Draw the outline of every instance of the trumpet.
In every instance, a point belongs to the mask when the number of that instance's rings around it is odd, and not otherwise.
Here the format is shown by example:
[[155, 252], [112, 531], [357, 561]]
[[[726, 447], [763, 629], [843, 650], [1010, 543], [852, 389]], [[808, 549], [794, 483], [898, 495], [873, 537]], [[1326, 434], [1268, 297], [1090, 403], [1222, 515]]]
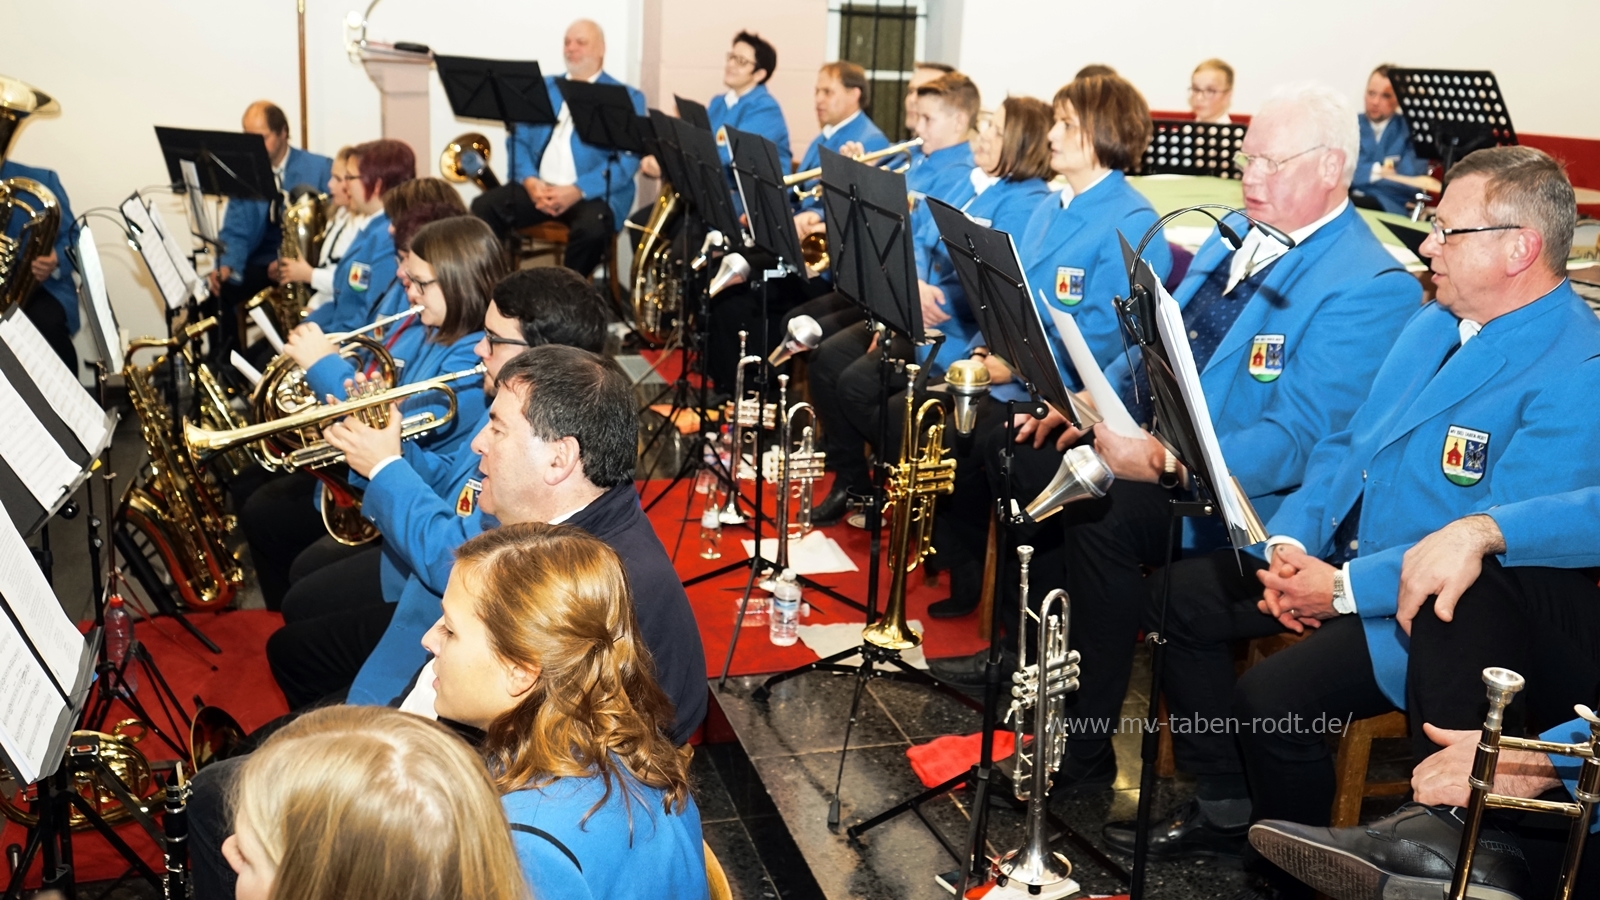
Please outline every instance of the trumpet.
[[[1021, 566], [1020, 589], [1021, 620], [1018, 624], [1018, 670], [1012, 674], [1011, 702], [1006, 718], [1013, 723], [1015, 738], [1013, 788], [1016, 798], [1027, 803], [1026, 838], [1022, 847], [1006, 854], [998, 864], [1003, 884], [1013, 880], [1039, 894], [1039, 888], [1066, 881], [1073, 871], [1069, 861], [1049, 849], [1046, 825], [1046, 802], [1051, 776], [1064, 758], [1067, 738], [1064, 715], [1066, 695], [1078, 689], [1079, 653], [1068, 649], [1070, 599], [1062, 588], [1045, 595], [1037, 614], [1028, 607], [1029, 573], [1033, 547], [1025, 545], [1016, 548]], [[1027, 623], [1031, 617], [1036, 629], [1034, 662], [1027, 665]], [[1025, 749], [1024, 738], [1032, 734], [1032, 746]]]
[[[788, 375], [779, 375], [780, 395], [779, 407], [788, 409], [780, 425], [780, 435], [776, 446], [766, 454], [763, 460], [763, 477], [777, 486], [777, 520], [780, 524], [776, 565], [779, 573], [788, 567], [789, 512], [791, 499], [799, 502], [798, 520], [799, 535], [803, 537], [811, 530], [810, 517], [813, 484], [824, 472], [825, 454], [814, 449], [814, 437], [817, 420], [815, 410], [809, 403], [799, 402], [791, 407], [787, 406]], [[803, 412], [810, 419], [802, 433], [800, 449], [792, 449], [794, 421]]]
[[[820, 273], [829, 267], [830, 259], [826, 236], [822, 231], [802, 236], [800, 245], [802, 260], [809, 270]], [[819, 198], [822, 193], [822, 183], [802, 192], [799, 186], [805, 182], [819, 178], [822, 172], [821, 166], [792, 174], [784, 179], [784, 185], [794, 188], [799, 198]], [[923, 144], [921, 137], [863, 155], [855, 160], [862, 163], [872, 163], [885, 158], [891, 158]], [[908, 163], [894, 170], [902, 172], [909, 167]]]
[[762, 403], [759, 396], [746, 398], [744, 394], [744, 370], [748, 364], [762, 362], [761, 356], [745, 354], [748, 332], [742, 329], [739, 333], [740, 343], [740, 358], [736, 367], [734, 400], [730, 402], [731, 441], [729, 487], [726, 503], [718, 518], [725, 524], [743, 524], [744, 518], [738, 507], [739, 491], [738, 485], [743, 468], [743, 428], [761, 425], [771, 427], [774, 419], [768, 415], [771, 406]]
[[[890, 544], [891, 584], [883, 618], [863, 630], [863, 640], [885, 650], [904, 651], [921, 644], [922, 635], [910, 629], [906, 619], [906, 583], [908, 575], [931, 553], [935, 497], [954, 492], [955, 460], [943, 458], [944, 411], [938, 399], [927, 400], [919, 410], [915, 408], [915, 383], [921, 367], [911, 364], [906, 366], [907, 383], [900, 460], [890, 468], [886, 495], [893, 510]], [[935, 413], [938, 420], [924, 427], [924, 419]]]
[[[1502, 736], [1503, 714], [1516, 694], [1526, 685], [1523, 676], [1506, 668], [1489, 667], [1481, 673], [1486, 686], [1489, 708], [1475, 756], [1470, 779], [1471, 789], [1454, 873], [1448, 897], [1452, 900], [1467, 898], [1468, 884], [1486, 808], [1499, 808], [1552, 813], [1571, 818], [1565, 857], [1555, 896], [1560, 900], [1568, 900], [1573, 894], [1591, 819], [1600, 800], [1600, 716], [1583, 704], [1574, 709], [1590, 726], [1589, 740], [1569, 744]], [[1499, 752], [1501, 747], [1583, 758], [1574, 802], [1554, 802], [1492, 794]]]
[[[897, 155], [922, 145], [923, 139], [919, 137], [875, 151], [857, 157], [855, 161], [865, 164], [873, 163], [879, 160]], [[801, 171], [785, 177], [782, 183], [787, 187], [797, 187], [805, 182], [821, 177], [822, 170], [820, 166], [815, 168]]]

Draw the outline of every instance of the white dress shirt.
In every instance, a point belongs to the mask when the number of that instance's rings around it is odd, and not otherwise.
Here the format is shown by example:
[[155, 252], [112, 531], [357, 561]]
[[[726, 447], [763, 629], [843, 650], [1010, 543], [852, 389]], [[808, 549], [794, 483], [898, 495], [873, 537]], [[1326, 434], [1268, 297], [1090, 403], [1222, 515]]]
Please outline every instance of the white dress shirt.
[[[1252, 227], [1242, 240], [1240, 248], [1232, 256], [1229, 279], [1223, 294], [1230, 293], [1241, 282], [1254, 272], [1280, 257], [1290, 249], [1260, 229]], [[1348, 200], [1343, 200], [1337, 207], [1326, 215], [1308, 225], [1289, 233], [1296, 246], [1304, 243], [1318, 230], [1343, 213], [1348, 205]]]
[[[577, 184], [578, 176], [572, 146], [574, 127], [570, 111], [564, 99], [557, 114], [558, 119], [541, 159], [539, 178], [547, 184], [565, 186]], [[598, 71], [591, 77], [583, 80], [592, 83], [597, 82], [602, 72]]]

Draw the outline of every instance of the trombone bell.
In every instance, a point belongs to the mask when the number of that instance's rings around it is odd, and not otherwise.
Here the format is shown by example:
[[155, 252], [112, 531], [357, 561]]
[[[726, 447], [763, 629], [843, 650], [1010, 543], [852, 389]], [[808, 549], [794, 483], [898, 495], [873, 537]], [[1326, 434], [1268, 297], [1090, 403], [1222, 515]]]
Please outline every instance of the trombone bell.
[[1114, 475], [1101, 457], [1089, 446], [1081, 445], [1069, 449], [1064, 456], [1057, 472], [1045, 489], [1026, 506], [1024, 514], [1030, 522], [1040, 522], [1070, 503], [1085, 499], [1104, 497], [1114, 480]]

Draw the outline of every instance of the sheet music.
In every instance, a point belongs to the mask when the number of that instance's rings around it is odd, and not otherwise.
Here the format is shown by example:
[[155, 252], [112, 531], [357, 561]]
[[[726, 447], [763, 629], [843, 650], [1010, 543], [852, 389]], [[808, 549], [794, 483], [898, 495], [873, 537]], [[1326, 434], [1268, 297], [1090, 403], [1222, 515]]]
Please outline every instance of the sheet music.
[[106, 363], [109, 371], [121, 371], [125, 361], [120, 333], [110, 304], [105, 282], [103, 266], [90, 227], [86, 224], [80, 228], [78, 244], [80, 275], [89, 289], [91, 326], [103, 335], [108, 357]]
[[36, 782], [48, 764], [44, 757], [49, 749], [53, 727], [64, 711], [65, 702], [8, 619], [0, 617], [0, 743], [9, 759], [15, 764], [24, 783]]
[[44, 660], [63, 691], [72, 692], [86, 641], [63, 609], [30, 550], [17, 530], [7, 522], [0, 522], [0, 594]]
[[0, 431], [0, 455], [44, 509], [49, 510], [79, 473], [79, 467], [69, 458], [9, 381], [0, 378], [0, 421], [7, 423]]
[[178, 273], [197, 303], [201, 303], [209, 298], [209, 289], [205, 280], [199, 276], [188, 254], [177, 243], [172, 232], [167, 226], [158, 207], [152, 202], [147, 203], [147, 213], [161, 236], [163, 244]]
[[101, 446], [106, 436], [106, 415], [44, 339], [26, 315], [12, 315], [0, 324], [0, 336], [30, 376], [45, 400], [74, 434], [86, 451], [93, 455]]
[[249, 382], [253, 388], [263, 380], [263, 374], [241, 355], [237, 349], [230, 352], [230, 362]]
[[197, 165], [194, 160], [184, 159], [179, 161], [180, 168], [185, 186], [193, 228], [203, 237], [209, 241], [216, 242], [218, 235], [201, 189]]
[[135, 195], [124, 202], [120, 208], [124, 216], [133, 228], [140, 252], [169, 310], [175, 310], [183, 307], [189, 295], [189, 289], [167, 250], [160, 232], [150, 217], [149, 211]]
[[1147, 434], [1136, 422], [1128, 411], [1119, 394], [1112, 386], [1094, 357], [1072, 315], [1051, 306], [1047, 306], [1074, 366], [1092, 399], [1100, 416], [1112, 431], [1123, 437], [1143, 439]]

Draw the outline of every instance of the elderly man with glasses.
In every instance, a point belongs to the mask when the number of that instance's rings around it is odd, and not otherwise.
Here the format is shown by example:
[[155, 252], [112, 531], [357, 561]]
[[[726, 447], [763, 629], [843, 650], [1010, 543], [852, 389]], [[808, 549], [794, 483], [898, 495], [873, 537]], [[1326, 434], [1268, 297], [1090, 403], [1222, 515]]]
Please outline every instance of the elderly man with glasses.
[[[1380, 368], [1366, 400], [1347, 426], [1321, 439], [1310, 456], [1301, 487], [1285, 499], [1267, 523], [1267, 545], [1237, 560], [1231, 550], [1181, 562], [1171, 569], [1174, 593], [1166, 618], [1168, 709], [1183, 724], [1207, 722], [1208, 728], [1174, 728], [1178, 765], [1199, 776], [1201, 798], [1232, 813], [1316, 825], [1329, 823], [1335, 775], [1327, 741], [1352, 721], [1408, 707], [1408, 635], [1398, 621], [1402, 563], [1416, 542], [1461, 516], [1600, 483], [1600, 419], [1587, 413], [1600, 386], [1600, 324], [1564, 278], [1576, 210], [1571, 186], [1560, 166], [1537, 149], [1510, 147], [1477, 151], [1451, 169], [1432, 234], [1422, 245], [1438, 289], [1437, 300], [1413, 314]], [[1217, 844], [1241, 830], [1217, 823], [1203, 804], [1156, 826], [1156, 842], [1192, 849]], [[1291, 632], [1311, 635], [1250, 669], [1235, 683], [1230, 641]], [[1309, 896], [1309, 889], [1258, 858], [1258, 896]], [[1121, 828], [1118, 837], [1131, 844], [1133, 829]]]

